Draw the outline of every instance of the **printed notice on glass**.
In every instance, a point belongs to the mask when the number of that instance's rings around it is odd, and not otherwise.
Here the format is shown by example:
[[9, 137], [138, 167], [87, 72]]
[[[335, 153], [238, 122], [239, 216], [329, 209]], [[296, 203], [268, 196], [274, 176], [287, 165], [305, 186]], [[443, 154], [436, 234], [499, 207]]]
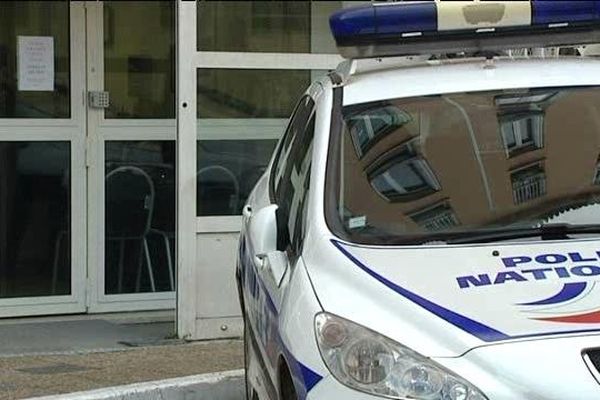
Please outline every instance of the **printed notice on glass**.
[[17, 60], [18, 74], [18, 91], [54, 91], [54, 44], [53, 37], [37, 36], [18, 36], [17, 40], [18, 56]]

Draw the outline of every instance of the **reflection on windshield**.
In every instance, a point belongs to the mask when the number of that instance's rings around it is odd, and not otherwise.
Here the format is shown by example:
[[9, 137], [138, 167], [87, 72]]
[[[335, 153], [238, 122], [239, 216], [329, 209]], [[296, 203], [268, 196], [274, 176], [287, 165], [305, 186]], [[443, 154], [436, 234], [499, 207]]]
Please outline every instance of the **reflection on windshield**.
[[[329, 210], [329, 218], [341, 218], [344, 231], [339, 233], [360, 242], [401, 241], [405, 238], [440, 239], [446, 234], [516, 225], [526, 227], [539, 225], [559, 213], [600, 202], [600, 91], [596, 88], [554, 88], [453, 94], [347, 106], [342, 110], [345, 123], [340, 143], [342, 147], [338, 177], [343, 182], [328, 182], [329, 193], [337, 198], [338, 210]], [[588, 223], [600, 223], [600, 212], [597, 220]]]
[[361, 156], [372, 147], [375, 142], [382, 138], [387, 134], [392, 132], [401, 127], [413, 122], [411, 115], [394, 106], [388, 105], [376, 104], [362, 112], [358, 112], [348, 117], [346, 121], [353, 137], [357, 153]]
[[416, 146], [410, 142], [399, 146], [394, 150], [394, 154], [388, 154], [382, 160], [379, 166], [376, 161], [368, 170], [369, 181], [374, 190], [388, 201], [409, 201], [426, 196], [440, 189], [434, 174], [431, 170], [426, 160], [419, 155], [416, 150]]

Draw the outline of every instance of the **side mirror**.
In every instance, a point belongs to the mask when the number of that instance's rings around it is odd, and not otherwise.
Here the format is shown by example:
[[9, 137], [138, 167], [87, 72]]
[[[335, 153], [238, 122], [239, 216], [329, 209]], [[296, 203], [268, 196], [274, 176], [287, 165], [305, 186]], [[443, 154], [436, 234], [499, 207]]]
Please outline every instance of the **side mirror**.
[[277, 205], [269, 205], [259, 210], [253, 214], [249, 222], [249, 232], [254, 250], [255, 257], [262, 261], [268, 254], [277, 250], [277, 233], [278, 229], [277, 224]]
[[260, 268], [267, 268], [278, 286], [280, 286], [287, 270], [288, 264], [286, 254], [278, 250], [278, 230], [277, 215], [278, 205], [270, 205], [261, 209], [251, 216], [248, 228], [254, 250], [254, 262]]

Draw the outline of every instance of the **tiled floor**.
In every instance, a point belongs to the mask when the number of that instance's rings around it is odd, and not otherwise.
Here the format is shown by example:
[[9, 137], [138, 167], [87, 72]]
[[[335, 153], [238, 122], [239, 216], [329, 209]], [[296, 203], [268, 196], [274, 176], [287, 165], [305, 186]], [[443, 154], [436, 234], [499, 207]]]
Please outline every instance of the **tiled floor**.
[[135, 323], [97, 319], [67, 320], [39, 320], [20, 323], [0, 323], [0, 400], [16, 399], [94, 389], [125, 384], [243, 368], [243, 347], [240, 341], [219, 341], [188, 343], [173, 339], [173, 322]]
[[127, 348], [138, 343], [151, 344], [173, 336], [174, 330], [174, 323], [168, 322], [133, 324], [124, 324], [103, 320], [77, 320], [73, 321], [62, 321], [27, 323], [11, 325], [0, 325], [0, 357], [13, 355], [42, 354], [61, 352], [86, 352], [102, 350], [111, 350]]
[[243, 367], [243, 347], [240, 341], [211, 341], [172, 345], [165, 345], [104, 352], [82, 354], [8, 357], [0, 358], [0, 400], [8, 400], [88, 390], [106, 387], [221, 371], [235, 370]]

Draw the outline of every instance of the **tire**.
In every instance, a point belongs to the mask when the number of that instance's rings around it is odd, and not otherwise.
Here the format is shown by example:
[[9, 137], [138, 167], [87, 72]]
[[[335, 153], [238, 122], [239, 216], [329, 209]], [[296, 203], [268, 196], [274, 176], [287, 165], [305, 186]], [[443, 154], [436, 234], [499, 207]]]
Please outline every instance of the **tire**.
[[282, 372], [281, 377], [280, 388], [281, 400], [298, 400], [298, 396], [297, 396], [289, 370], [286, 365]]

